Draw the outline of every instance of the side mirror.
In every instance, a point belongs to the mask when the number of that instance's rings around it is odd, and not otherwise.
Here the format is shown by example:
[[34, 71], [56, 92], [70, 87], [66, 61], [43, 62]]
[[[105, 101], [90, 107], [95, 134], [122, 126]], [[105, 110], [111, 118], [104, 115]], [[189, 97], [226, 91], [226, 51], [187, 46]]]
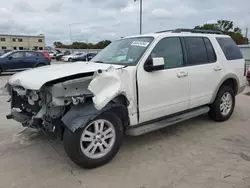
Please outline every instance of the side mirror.
[[9, 56], [8, 59], [10, 60], [14, 57], [11, 56]]
[[164, 64], [165, 66], [164, 59], [165, 58], [159, 57], [155, 58], [150, 58], [145, 62], [144, 67], [145, 71], [149, 72], [156, 71], [164, 69]]

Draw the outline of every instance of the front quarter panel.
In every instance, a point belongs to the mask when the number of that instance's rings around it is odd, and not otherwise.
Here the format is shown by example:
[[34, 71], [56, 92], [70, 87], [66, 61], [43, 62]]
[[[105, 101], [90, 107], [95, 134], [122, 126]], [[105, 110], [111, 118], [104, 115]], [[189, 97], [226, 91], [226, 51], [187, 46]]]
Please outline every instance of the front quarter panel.
[[93, 101], [94, 105], [97, 110], [100, 110], [106, 106], [113, 99], [119, 95], [125, 95], [129, 103], [128, 109], [129, 115], [133, 116], [137, 113], [136, 102], [136, 98], [134, 94], [135, 88], [136, 88], [135, 83], [134, 76], [136, 67], [132, 66], [125, 68], [120, 68], [116, 69], [112, 66], [106, 70], [98, 72], [96, 72], [93, 79], [90, 83], [88, 89], [94, 94]]

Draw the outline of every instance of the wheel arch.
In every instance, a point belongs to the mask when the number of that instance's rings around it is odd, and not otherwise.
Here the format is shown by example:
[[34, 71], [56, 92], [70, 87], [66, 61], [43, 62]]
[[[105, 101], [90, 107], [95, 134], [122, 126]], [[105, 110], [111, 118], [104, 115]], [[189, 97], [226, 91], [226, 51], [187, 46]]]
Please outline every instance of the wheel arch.
[[40, 63], [36, 63], [35, 66], [36, 67], [42, 66], [46, 66], [46, 64], [44, 63], [38, 62]]
[[95, 118], [99, 115], [103, 113], [103, 112], [110, 111], [117, 115], [122, 121], [124, 128], [126, 128], [129, 124], [129, 118], [128, 107], [129, 103], [125, 95], [120, 94], [111, 100], [105, 107], [100, 110], [96, 109], [92, 100], [89, 100], [84, 103], [80, 104], [76, 106], [72, 106], [68, 112], [61, 119], [65, 126], [73, 132], [74, 132], [78, 129], [84, 127], [87, 123]]
[[210, 104], [211, 102], [212, 104], [215, 99], [217, 95], [217, 94], [222, 87], [226, 85], [232, 87], [235, 95], [239, 94], [238, 93], [239, 87], [239, 80], [235, 74], [231, 73], [232, 74], [229, 74], [224, 77], [223, 78], [219, 83], [214, 92], [213, 93], [212, 100], [211, 98]]

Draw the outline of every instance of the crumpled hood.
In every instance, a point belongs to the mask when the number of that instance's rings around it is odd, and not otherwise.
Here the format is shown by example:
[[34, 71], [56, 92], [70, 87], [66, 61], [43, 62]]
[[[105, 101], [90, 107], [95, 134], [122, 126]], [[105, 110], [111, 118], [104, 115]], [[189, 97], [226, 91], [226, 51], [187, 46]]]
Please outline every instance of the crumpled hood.
[[123, 67], [122, 65], [114, 65], [98, 63], [88, 62], [76, 62], [78, 63], [63, 64], [53, 65], [36, 68], [14, 74], [9, 80], [8, 84], [15, 86], [21, 86], [25, 88], [25, 89], [36, 90], [40, 90], [41, 87], [48, 82], [61, 78], [62, 78], [83, 73], [95, 72], [99, 69], [104, 70], [112, 66], [116, 68]]

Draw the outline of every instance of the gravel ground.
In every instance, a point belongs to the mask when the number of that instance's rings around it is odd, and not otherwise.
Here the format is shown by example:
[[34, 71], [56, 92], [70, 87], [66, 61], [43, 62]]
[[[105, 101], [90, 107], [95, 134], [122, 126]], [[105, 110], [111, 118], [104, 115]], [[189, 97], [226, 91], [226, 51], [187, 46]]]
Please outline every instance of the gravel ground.
[[[1, 122], [0, 131], [0, 188], [66, 188], [70, 187], [79, 188], [96, 188], [100, 187], [109, 188], [201, 188], [250, 188], [250, 96], [245, 94], [250, 91], [250, 86], [245, 91], [237, 97], [235, 112], [229, 121], [221, 123], [216, 123], [212, 121], [205, 115], [193, 119], [149, 134], [138, 137], [126, 137], [120, 151], [111, 163], [99, 168], [91, 170], [80, 169], [70, 161], [64, 152], [61, 141], [49, 139], [41, 133], [28, 129], [23, 129], [20, 124], [14, 121], [5, 119], [5, 115], [9, 112], [9, 104], [5, 102], [8, 98], [4, 92], [0, 89], [0, 118]], [[8, 79], [9, 75], [0, 76], [0, 88], [2, 88]]]

